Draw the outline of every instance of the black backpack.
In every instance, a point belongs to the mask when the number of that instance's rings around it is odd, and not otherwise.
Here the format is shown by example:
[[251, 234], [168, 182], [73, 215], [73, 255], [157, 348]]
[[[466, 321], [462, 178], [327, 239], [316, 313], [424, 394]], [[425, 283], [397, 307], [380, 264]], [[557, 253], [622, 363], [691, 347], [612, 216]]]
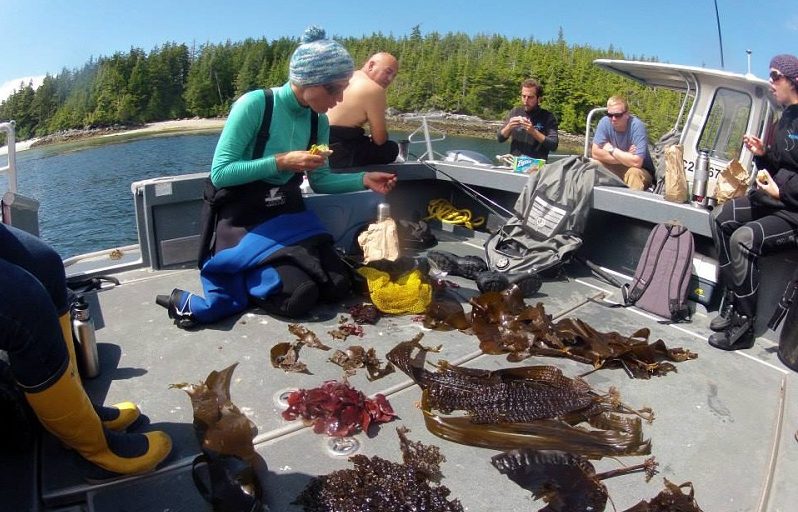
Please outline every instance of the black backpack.
[[642, 251], [632, 282], [623, 286], [621, 290], [625, 306], [634, 305], [642, 309], [674, 321], [682, 320], [689, 317], [689, 310], [687, 306], [688, 286], [691, 278], [692, 262], [694, 254], [694, 241], [692, 233], [685, 227], [677, 223], [660, 223], [653, 228]]

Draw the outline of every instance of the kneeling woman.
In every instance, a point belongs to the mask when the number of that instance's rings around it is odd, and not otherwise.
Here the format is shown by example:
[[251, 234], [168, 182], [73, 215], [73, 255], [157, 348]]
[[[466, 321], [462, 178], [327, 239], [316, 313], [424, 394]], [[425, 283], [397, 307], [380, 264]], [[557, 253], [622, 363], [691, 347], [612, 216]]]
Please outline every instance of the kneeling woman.
[[329, 123], [325, 113], [340, 101], [354, 69], [352, 57], [338, 42], [326, 39], [323, 30], [312, 26], [305, 33], [301, 44], [291, 56], [289, 81], [281, 87], [248, 92], [234, 103], [215, 151], [211, 171], [212, 191], [206, 191], [206, 198], [212, 206], [208, 212], [207, 251], [200, 256], [201, 280], [205, 293], [204, 297], [176, 289], [168, 296], [159, 296], [157, 302], [166, 308], [177, 325], [184, 328], [213, 322], [242, 311], [253, 301], [271, 313], [292, 317], [304, 315], [320, 300], [334, 301], [350, 293], [351, 285], [348, 269], [335, 252], [331, 238], [315, 214], [305, 209], [300, 187], [305, 172], [314, 191], [324, 193], [340, 193], [368, 189], [384, 194], [394, 187], [397, 178], [392, 173], [370, 172], [335, 174], [331, 172], [324, 156], [309, 150], [313, 144], [326, 145], [329, 139]]

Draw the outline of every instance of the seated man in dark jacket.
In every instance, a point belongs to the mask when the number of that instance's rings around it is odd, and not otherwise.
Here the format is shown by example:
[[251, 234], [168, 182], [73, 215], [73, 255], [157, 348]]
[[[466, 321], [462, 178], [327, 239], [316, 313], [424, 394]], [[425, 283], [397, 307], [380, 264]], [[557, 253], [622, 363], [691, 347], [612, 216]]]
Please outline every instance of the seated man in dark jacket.
[[539, 107], [539, 103], [543, 93], [543, 87], [534, 79], [527, 79], [522, 83], [521, 90], [522, 107], [515, 107], [508, 114], [502, 127], [497, 134], [497, 140], [501, 143], [512, 137], [510, 152], [515, 156], [526, 155], [534, 158], [547, 159], [550, 151], [556, 151], [558, 144], [558, 122], [552, 113]]

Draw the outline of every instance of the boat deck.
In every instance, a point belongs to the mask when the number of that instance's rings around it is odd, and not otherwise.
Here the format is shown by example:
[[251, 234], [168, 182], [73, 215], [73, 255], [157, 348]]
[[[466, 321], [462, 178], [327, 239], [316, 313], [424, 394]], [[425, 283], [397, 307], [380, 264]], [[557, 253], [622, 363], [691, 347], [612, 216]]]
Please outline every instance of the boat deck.
[[[115, 275], [122, 283], [91, 295], [102, 369], [101, 375], [85, 384], [94, 401], [108, 403], [133, 398], [150, 420], [147, 429], [163, 429], [172, 436], [175, 450], [164, 466], [150, 475], [89, 484], [106, 476], [46, 435], [42, 440], [40, 458], [17, 461], [20, 472], [40, 472], [38, 491], [47, 510], [78, 510], [77, 505], [92, 511], [210, 510], [195, 488], [191, 476], [192, 461], [199, 452], [192, 425], [192, 409], [187, 394], [169, 384], [201, 381], [211, 372], [238, 362], [231, 387], [232, 400], [257, 426], [256, 449], [269, 469], [261, 471], [268, 504], [273, 511], [301, 510], [291, 503], [314, 476], [352, 467], [346, 456], [330, 451], [331, 440], [298, 423], [282, 420], [280, 396], [287, 390], [316, 387], [326, 380], [343, 378], [343, 371], [327, 360], [331, 353], [305, 347], [300, 354], [312, 374], [287, 373], [270, 365], [270, 348], [279, 341], [294, 341], [286, 322], [254, 309], [229, 320], [190, 332], [177, 329], [153, 299], [177, 287], [200, 292], [198, 271], [136, 269]], [[657, 318], [633, 308], [610, 309], [600, 302], [619, 300], [617, 291], [577, 267], [569, 267], [568, 277], [545, 282], [537, 296], [526, 300], [530, 305], [541, 301], [550, 315], [578, 317], [601, 331], [617, 331], [628, 336], [644, 325], [670, 347], [683, 347], [697, 353], [699, 358], [676, 364], [678, 372], [647, 380], [631, 380], [623, 370], [599, 370], [584, 378], [597, 390], [619, 389], [623, 402], [635, 408], [652, 407], [657, 418], [643, 427], [659, 466], [659, 474], [647, 483], [640, 473], [604, 480], [617, 511], [626, 509], [661, 492], [664, 477], [677, 484], [692, 481], [698, 504], [706, 511], [789, 511], [797, 502], [798, 444], [793, 437], [798, 424], [798, 406], [791, 393], [798, 387], [798, 375], [778, 362], [775, 343], [761, 336], [751, 350], [727, 353], [706, 345], [708, 317], [700, 311], [686, 324], [661, 324]], [[426, 430], [419, 408], [420, 390], [401, 370], [370, 383], [361, 369], [348, 382], [368, 395], [384, 392], [399, 417], [381, 426], [372, 438], [358, 433], [359, 453], [401, 462], [397, 426], [409, 426], [409, 439], [438, 446], [447, 461], [442, 464], [443, 484], [470, 511], [536, 510], [546, 505], [493, 468], [489, 459], [499, 451], [462, 445], [438, 438]], [[321, 306], [313, 317], [299, 321], [333, 349], [357, 345], [374, 348], [382, 362], [391, 348], [423, 331], [425, 346], [443, 345], [440, 353], [427, 355], [430, 362], [441, 359], [475, 368], [496, 369], [511, 366], [541, 364], [558, 366], [571, 378], [591, 370], [585, 364], [553, 358], [532, 358], [520, 363], [509, 363], [504, 356], [482, 355], [477, 337], [457, 331], [428, 331], [411, 316], [384, 316], [376, 326], [364, 325], [364, 336], [335, 342], [327, 332], [333, 329], [349, 304]], [[481, 254], [481, 235], [437, 231], [438, 249], [463, 254]], [[644, 457], [593, 460], [598, 472], [643, 462]], [[464, 299], [478, 293], [473, 282], [453, 277]], [[26, 496], [15, 497], [24, 506]]]

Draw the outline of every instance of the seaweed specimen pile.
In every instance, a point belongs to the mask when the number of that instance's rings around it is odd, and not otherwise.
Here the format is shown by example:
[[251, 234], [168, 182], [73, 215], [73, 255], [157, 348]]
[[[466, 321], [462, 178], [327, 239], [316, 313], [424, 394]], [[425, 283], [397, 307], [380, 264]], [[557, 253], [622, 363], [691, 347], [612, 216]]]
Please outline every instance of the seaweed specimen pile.
[[351, 387], [346, 382], [326, 381], [320, 387], [307, 390], [303, 389], [292, 392], [287, 399], [288, 407], [282, 414], [283, 418], [290, 421], [300, 418], [308, 425], [312, 424], [315, 433], [323, 433], [333, 437], [349, 436], [361, 431], [367, 432], [371, 424], [388, 422], [396, 416], [390, 404], [383, 394], [378, 394], [372, 399], [367, 398], [362, 392]]
[[531, 491], [535, 499], [542, 499], [548, 504], [538, 512], [602, 512], [605, 508], [609, 494], [601, 480], [634, 472], [645, 471], [647, 482], [656, 472], [656, 464], [653, 458], [648, 459], [642, 464], [604, 473], [597, 474], [594, 467], [586, 458], [562, 451], [519, 449], [497, 455], [491, 458], [491, 462], [497, 470], [525, 489]]
[[193, 423], [197, 437], [204, 451], [210, 451], [221, 454], [233, 455], [252, 463], [256, 456], [252, 441], [257, 433], [257, 426], [245, 416], [230, 399], [230, 384], [233, 372], [238, 362], [220, 371], [212, 371], [203, 382], [196, 384], [179, 383], [170, 385], [170, 388], [182, 389], [188, 393], [193, 409]]
[[[657, 465], [653, 458], [649, 458], [641, 464], [597, 474], [592, 464], [583, 457], [561, 451], [520, 449], [493, 456], [491, 462], [501, 474], [505, 475], [518, 485], [532, 492], [535, 499], [541, 499], [548, 504], [538, 512], [601, 512], [605, 510], [609, 494], [602, 480], [630, 473], [644, 471], [648, 482], [654, 475]], [[678, 486], [664, 479], [665, 489], [649, 501], [642, 501], [624, 512], [701, 512], [694, 498], [694, 491], [691, 483], [687, 482]], [[689, 488], [689, 494], [682, 493], [682, 488]]]
[[366, 368], [367, 372], [367, 378], [370, 382], [376, 380], [395, 371], [392, 364], [388, 361], [383, 368], [379, 359], [377, 357], [374, 348], [365, 349], [361, 346], [350, 346], [346, 351], [336, 350], [329, 360], [343, 368], [347, 376], [355, 374], [357, 368]]
[[376, 456], [369, 458], [364, 455], [349, 457], [355, 468], [341, 470], [314, 478], [292, 504], [301, 505], [306, 512], [321, 512], [334, 511], [338, 512], [387, 511], [405, 510], [412, 511], [458, 512], [464, 510], [459, 500], [448, 501], [450, 490], [442, 485], [431, 485], [430, 482], [440, 482], [440, 464], [445, 460], [436, 447], [409, 441], [404, 434], [409, 430], [397, 427], [404, 463], [391, 462]]
[[[656, 496], [647, 502], [642, 501], [624, 512], [702, 512], [694, 497], [694, 490], [691, 482], [686, 482], [678, 486], [664, 478], [665, 489]], [[683, 488], [689, 488], [689, 493], [685, 495], [682, 491]]]
[[[597, 458], [609, 455], [639, 455], [650, 453], [650, 442], [643, 439], [641, 419], [653, 420], [653, 413], [647, 409], [636, 411], [622, 404], [614, 391], [604, 395], [594, 392], [584, 380], [566, 378], [558, 368], [547, 366], [529, 366], [492, 371], [458, 367], [443, 361], [438, 362], [436, 372], [428, 371], [424, 366], [425, 351], [419, 342], [423, 333], [413, 339], [400, 343], [387, 354], [387, 358], [416, 382], [423, 391], [421, 405], [427, 428], [436, 435], [460, 443], [497, 449], [511, 449], [520, 447], [558, 449]], [[593, 429], [578, 427], [581, 422], [587, 422]], [[454, 411], [463, 411], [465, 415], [449, 415]], [[450, 416], [437, 415], [434, 410]]]
[[345, 340], [349, 335], [363, 337], [364, 335], [364, 331], [360, 323], [348, 322], [347, 318], [342, 315], [339, 320], [339, 323], [336, 329], [328, 332], [335, 340]]
[[677, 369], [671, 362], [680, 362], [696, 358], [696, 354], [682, 348], [670, 348], [661, 340], [652, 343], [648, 342], [650, 331], [646, 328], [639, 329], [630, 336], [625, 336], [615, 332], [600, 332], [578, 318], [566, 318], [554, 322], [541, 303], [533, 307], [526, 307], [519, 293], [509, 293], [517, 290], [513, 286], [508, 293], [486, 293], [472, 299], [472, 330], [480, 341], [480, 347], [486, 354], [498, 354], [509, 353], [508, 360], [515, 362], [521, 361], [531, 356], [550, 356], [567, 358], [592, 365], [594, 369], [621, 366], [634, 378], [645, 378], [664, 375]]
[[358, 324], [376, 324], [381, 316], [381, 312], [372, 304], [367, 304], [360, 304], [351, 306], [348, 311], [354, 321]]
[[288, 372], [303, 373], [311, 374], [305, 363], [299, 361], [299, 352], [304, 345], [326, 351], [331, 348], [322, 343], [314, 332], [299, 324], [289, 324], [288, 329], [297, 339], [293, 342], [281, 342], [274, 345], [270, 352], [270, 359], [273, 367], [281, 369]]

